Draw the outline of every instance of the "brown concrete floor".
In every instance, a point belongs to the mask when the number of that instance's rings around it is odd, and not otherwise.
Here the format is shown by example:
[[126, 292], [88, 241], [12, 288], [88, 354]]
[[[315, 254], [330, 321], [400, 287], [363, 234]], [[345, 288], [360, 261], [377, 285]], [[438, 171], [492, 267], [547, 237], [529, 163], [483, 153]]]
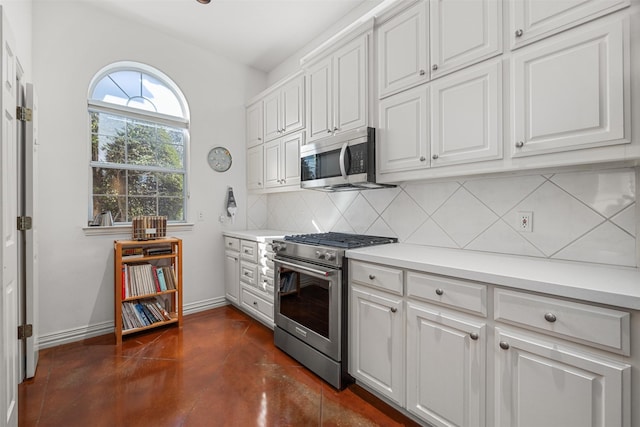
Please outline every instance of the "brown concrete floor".
[[19, 385], [19, 426], [151, 426], [155, 427], [174, 426], [384, 426], [417, 425], [356, 385], [352, 385], [339, 393], [273, 345], [273, 332], [236, 309], [228, 306], [184, 317], [183, 328], [168, 327], [126, 337], [119, 348], [112, 334], [79, 342], [42, 350], [36, 376]]

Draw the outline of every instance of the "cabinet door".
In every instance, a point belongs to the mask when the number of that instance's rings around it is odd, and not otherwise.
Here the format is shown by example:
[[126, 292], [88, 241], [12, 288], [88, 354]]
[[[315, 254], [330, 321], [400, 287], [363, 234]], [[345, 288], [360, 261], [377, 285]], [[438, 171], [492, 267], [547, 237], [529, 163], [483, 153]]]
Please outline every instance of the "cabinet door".
[[510, 36], [511, 48], [513, 49], [559, 32], [582, 23], [630, 5], [630, 0], [567, 0], [559, 1], [537, 0], [515, 0], [510, 2], [511, 16]]
[[428, 123], [429, 109], [428, 101], [429, 88], [425, 84], [381, 100], [379, 104], [379, 124], [377, 145], [376, 150], [378, 154], [378, 170], [381, 174], [393, 172], [421, 169], [429, 167], [429, 140]]
[[502, 2], [497, 0], [458, 1], [444, 0], [431, 0], [430, 7], [431, 78], [435, 78], [496, 55], [502, 53]]
[[551, 426], [576, 427], [621, 427], [630, 424], [631, 409], [625, 402], [630, 402], [630, 392], [631, 366], [591, 354], [578, 348], [541, 340], [522, 334], [496, 328], [495, 339], [496, 371], [495, 404], [496, 426], [507, 427], [528, 427]]
[[281, 168], [280, 166], [282, 185], [298, 185], [300, 182], [300, 169], [301, 165], [300, 158], [300, 146], [303, 142], [303, 133], [297, 133], [283, 138], [281, 145]]
[[262, 189], [264, 176], [263, 177], [264, 145], [258, 145], [247, 150], [247, 188], [250, 190], [255, 190]]
[[378, 56], [378, 89], [380, 98], [428, 80], [429, 75], [427, 71], [429, 54], [427, 44], [427, 2], [419, 2], [414, 6], [379, 26], [377, 30]]
[[364, 36], [339, 49], [333, 56], [333, 72], [334, 98], [333, 107], [334, 123], [333, 132], [341, 132], [366, 126], [368, 110], [367, 108], [368, 96], [367, 65], [368, 67], [367, 46], [368, 36]]
[[281, 110], [282, 134], [286, 134], [301, 130], [304, 126], [304, 76], [300, 76], [284, 86], [281, 91]]
[[280, 92], [277, 91], [267, 96], [264, 100], [264, 140], [269, 141], [279, 137], [282, 132], [282, 126], [280, 116]]
[[239, 253], [235, 251], [225, 251], [225, 268], [224, 272], [225, 282], [225, 295], [228, 300], [236, 305], [239, 304], [239, 290], [240, 286], [239, 275]]
[[370, 387], [400, 405], [404, 405], [404, 318], [402, 298], [386, 293], [373, 290], [369, 288], [352, 285], [350, 295], [350, 326], [349, 343], [350, 347], [349, 370], [350, 374]]
[[264, 155], [264, 178], [265, 188], [281, 186], [280, 160], [281, 154], [281, 140], [275, 140], [265, 144]]
[[307, 126], [307, 140], [311, 141], [329, 136], [333, 130], [332, 89], [332, 61], [330, 57], [309, 68], [306, 74], [306, 89], [307, 100], [306, 104]]
[[428, 422], [440, 426], [472, 426], [481, 427], [485, 425], [484, 412], [486, 393], [486, 324], [455, 313], [450, 313], [428, 305], [410, 302], [407, 309], [407, 409]]
[[628, 29], [625, 21], [618, 21], [605, 25], [589, 26], [536, 44], [521, 50], [512, 57], [512, 97], [513, 131], [512, 152], [514, 157], [629, 142], [625, 138], [625, 87], [629, 87], [625, 67], [629, 57], [624, 42]]
[[480, 64], [435, 81], [431, 86], [431, 110], [433, 119], [431, 125], [431, 151], [432, 157], [431, 166], [443, 166], [451, 164], [502, 158], [502, 134], [501, 130], [502, 116], [502, 60], [492, 60], [491, 62]]
[[247, 147], [249, 148], [263, 143], [263, 106], [262, 101], [260, 101], [246, 108], [246, 129]]

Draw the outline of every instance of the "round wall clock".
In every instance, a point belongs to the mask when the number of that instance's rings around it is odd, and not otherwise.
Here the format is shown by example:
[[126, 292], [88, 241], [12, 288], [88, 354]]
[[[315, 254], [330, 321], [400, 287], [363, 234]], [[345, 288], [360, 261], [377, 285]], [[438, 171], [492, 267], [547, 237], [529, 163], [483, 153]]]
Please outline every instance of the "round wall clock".
[[221, 172], [227, 171], [231, 166], [232, 162], [232, 158], [229, 150], [223, 147], [216, 147], [211, 149], [208, 155], [207, 159], [210, 166], [214, 171]]

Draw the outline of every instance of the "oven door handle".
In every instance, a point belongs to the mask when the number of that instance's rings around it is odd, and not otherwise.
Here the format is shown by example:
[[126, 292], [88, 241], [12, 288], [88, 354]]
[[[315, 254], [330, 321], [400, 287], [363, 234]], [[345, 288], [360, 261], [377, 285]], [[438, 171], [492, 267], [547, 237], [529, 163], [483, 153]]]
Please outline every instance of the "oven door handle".
[[344, 179], [347, 179], [347, 170], [345, 163], [346, 151], [348, 147], [348, 142], [345, 142], [342, 146], [339, 157], [339, 163], [341, 174]]
[[328, 277], [334, 273], [334, 271], [330, 270], [329, 271], [310, 268], [302, 265], [281, 260], [277, 260], [274, 262], [284, 265], [297, 269], [323, 277]]

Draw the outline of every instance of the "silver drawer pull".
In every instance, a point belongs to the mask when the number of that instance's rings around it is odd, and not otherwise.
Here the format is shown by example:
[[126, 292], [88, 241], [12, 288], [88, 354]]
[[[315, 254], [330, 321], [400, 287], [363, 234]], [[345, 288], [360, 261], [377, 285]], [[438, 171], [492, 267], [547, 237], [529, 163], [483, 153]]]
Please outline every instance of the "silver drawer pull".
[[473, 340], [478, 340], [479, 338], [479, 334], [475, 332], [473, 332], [469, 334], [470, 338]]
[[509, 343], [505, 341], [500, 341], [499, 345], [501, 349], [506, 350], [508, 350], [510, 347]]
[[555, 322], [557, 319], [556, 315], [555, 315], [552, 313], [546, 313], [544, 316], [545, 320], [551, 323]]
[[518, 37], [522, 37], [523, 35], [523, 30], [521, 29], [519, 29], [515, 31], [515, 36]]
[[441, 288], [437, 288], [435, 291], [438, 296], [442, 296], [444, 294], [444, 290]]
[[395, 307], [391, 307], [390, 310], [392, 313], [396, 313], [397, 312], [397, 308]]
[[375, 275], [371, 274], [368, 275], [370, 276], [368, 276], [370, 280], [374, 280], [375, 279]]

